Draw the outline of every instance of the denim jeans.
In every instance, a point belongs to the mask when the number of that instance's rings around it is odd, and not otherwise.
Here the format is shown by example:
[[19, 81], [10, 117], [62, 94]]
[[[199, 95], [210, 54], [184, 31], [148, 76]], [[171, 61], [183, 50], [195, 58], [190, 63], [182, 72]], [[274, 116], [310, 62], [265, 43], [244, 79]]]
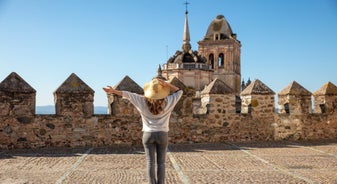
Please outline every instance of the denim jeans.
[[[168, 132], [143, 132], [143, 138], [142, 140], [146, 155], [147, 164], [147, 168], [149, 183], [152, 184], [164, 184], [165, 182], [165, 166], [166, 154], [168, 143]], [[155, 173], [155, 171], [156, 161], [157, 159], [157, 177]]]

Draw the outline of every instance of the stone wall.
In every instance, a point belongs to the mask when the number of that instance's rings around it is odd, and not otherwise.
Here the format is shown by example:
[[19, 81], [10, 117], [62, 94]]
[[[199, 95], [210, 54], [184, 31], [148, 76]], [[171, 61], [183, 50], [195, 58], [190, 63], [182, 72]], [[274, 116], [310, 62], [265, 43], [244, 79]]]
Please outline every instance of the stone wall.
[[[335, 110], [337, 93], [329, 93], [327, 98], [323, 101], [324, 92], [319, 94], [319, 100], [320, 106], [327, 104], [328, 111], [304, 113], [300, 111], [285, 113], [276, 113], [274, 109], [274, 96], [269, 89], [263, 88], [263, 82], [257, 81], [248, 86], [241, 94], [242, 104], [243, 113], [238, 113], [236, 109], [237, 101], [235, 94], [227, 93], [221, 94], [221, 82], [202, 92], [200, 97], [196, 97], [192, 89], [180, 87], [185, 92], [171, 116], [169, 138], [170, 143], [193, 143], [224, 142], [228, 141], [235, 142], [262, 141], [289, 140], [304, 140], [337, 139], [337, 114]], [[7, 90], [13, 80], [9, 75], [10, 80], [4, 80], [0, 85], [0, 149], [24, 148], [57, 147], [107, 146], [117, 144], [141, 144], [142, 128], [140, 115], [127, 100], [114, 96], [107, 96], [114, 99], [109, 101], [112, 114], [98, 115], [92, 114], [92, 103], [93, 91], [82, 83], [77, 76], [73, 75], [66, 80], [67, 88], [62, 85], [56, 90], [62, 94], [55, 93], [55, 98], [60, 99], [64, 98], [68, 100], [56, 100], [60, 113], [48, 115], [40, 115], [32, 113], [31, 104], [35, 104], [35, 90], [31, 89], [23, 92], [14, 88]], [[30, 86], [20, 86], [27, 84], [15, 75], [10, 76], [17, 77], [18, 89]], [[83, 90], [87, 92], [79, 95], [88, 95], [89, 97], [78, 98], [78, 92]], [[309, 104], [295, 104], [296, 107], [305, 107]], [[250, 107], [251, 111], [245, 111], [246, 107]], [[310, 103], [302, 100], [297, 103]], [[72, 106], [63, 104], [71, 102]], [[281, 95], [287, 95], [286, 91]]]

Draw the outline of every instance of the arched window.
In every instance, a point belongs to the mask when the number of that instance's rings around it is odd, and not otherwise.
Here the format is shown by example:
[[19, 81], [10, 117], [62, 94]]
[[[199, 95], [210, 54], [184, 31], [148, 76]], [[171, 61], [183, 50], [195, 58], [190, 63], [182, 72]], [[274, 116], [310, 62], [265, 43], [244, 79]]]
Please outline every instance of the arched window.
[[224, 54], [222, 53], [220, 53], [218, 59], [218, 66], [220, 67], [224, 67]]
[[220, 40], [225, 40], [226, 38], [227, 37], [223, 34], [220, 34]]
[[212, 69], [214, 69], [214, 54], [210, 54], [209, 57], [209, 62], [211, 65]]
[[214, 36], [214, 40], [220, 40], [220, 36], [219, 33], [215, 33]]

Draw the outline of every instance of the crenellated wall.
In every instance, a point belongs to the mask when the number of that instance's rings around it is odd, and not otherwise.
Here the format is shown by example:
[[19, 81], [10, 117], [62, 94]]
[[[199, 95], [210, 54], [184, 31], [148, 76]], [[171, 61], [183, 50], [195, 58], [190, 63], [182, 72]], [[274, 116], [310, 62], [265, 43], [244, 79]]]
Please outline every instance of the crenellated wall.
[[[171, 117], [169, 137], [171, 143], [198, 143], [231, 141], [235, 142], [289, 140], [304, 140], [337, 139], [337, 87], [331, 83], [324, 84], [320, 89], [313, 93], [306, 90], [294, 81], [278, 94], [278, 100], [279, 112], [275, 112], [275, 93], [259, 80], [254, 81], [242, 91], [239, 98], [228, 89], [225, 84], [217, 79], [206, 87], [203, 91], [197, 92], [190, 88], [185, 87], [180, 81], [174, 78], [170, 82], [184, 90], [184, 95], [177, 105]], [[104, 115], [93, 114], [93, 103], [94, 91], [73, 73], [65, 81], [54, 93], [56, 114], [46, 115], [35, 114], [35, 101], [36, 91], [16, 73], [12, 73], [0, 83], [0, 149], [51, 147], [105, 146], [116, 144], [141, 144], [142, 128], [140, 115], [129, 101], [113, 95], [107, 96], [110, 114]], [[131, 79], [127, 77], [114, 87], [120, 90], [136, 90], [142, 89]], [[311, 97], [314, 97], [314, 112], [308, 109], [311, 105]]]

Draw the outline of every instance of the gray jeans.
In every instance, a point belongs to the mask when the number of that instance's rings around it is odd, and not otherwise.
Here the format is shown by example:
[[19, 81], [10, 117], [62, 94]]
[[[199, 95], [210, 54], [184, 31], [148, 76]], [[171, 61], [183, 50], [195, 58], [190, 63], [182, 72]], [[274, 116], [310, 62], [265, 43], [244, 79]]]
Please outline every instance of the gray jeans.
[[[168, 133], [166, 132], [143, 132], [143, 138], [142, 140], [144, 147], [146, 155], [147, 163], [147, 168], [149, 183], [152, 184], [164, 184], [165, 182], [165, 168], [166, 152], [168, 144]], [[155, 172], [155, 171], [156, 161], [157, 159], [157, 178]]]

